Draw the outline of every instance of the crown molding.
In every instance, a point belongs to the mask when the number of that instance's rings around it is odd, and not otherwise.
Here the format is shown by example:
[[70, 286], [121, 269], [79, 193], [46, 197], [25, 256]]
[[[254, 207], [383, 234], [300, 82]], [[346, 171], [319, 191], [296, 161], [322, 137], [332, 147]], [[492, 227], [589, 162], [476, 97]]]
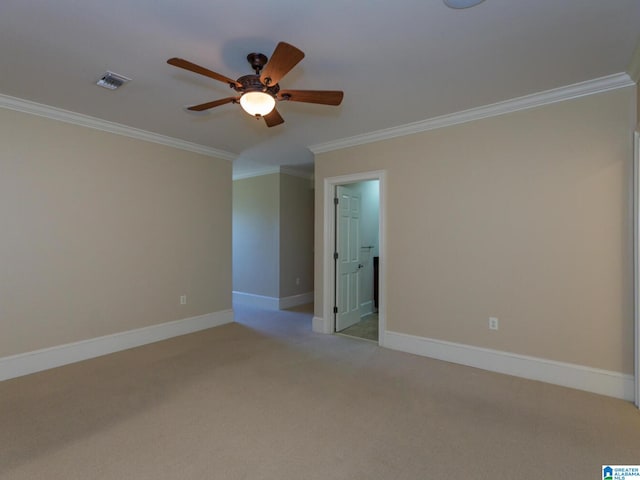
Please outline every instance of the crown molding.
[[280, 173], [280, 167], [276, 166], [270, 166], [266, 167], [260, 167], [256, 168], [244, 173], [234, 174], [232, 178], [234, 180], [240, 180], [255, 177], [267, 175], [276, 173]]
[[0, 94], [0, 107], [64, 122], [133, 138], [149, 142], [168, 146], [217, 158], [232, 161], [238, 156], [226, 151], [170, 137], [112, 122], [82, 114], [6, 95]]
[[233, 175], [233, 181], [272, 174], [276, 173], [276, 174], [280, 173], [301, 178], [310, 180], [313, 179], [313, 173], [302, 172], [292, 167], [280, 166], [270, 166], [266, 167], [259, 167], [246, 172]]
[[607, 91], [631, 86], [635, 84], [628, 73], [619, 73], [608, 76], [558, 88], [505, 101], [407, 124], [342, 139], [314, 145], [308, 147], [314, 154], [318, 154], [340, 149], [422, 132], [519, 111]]

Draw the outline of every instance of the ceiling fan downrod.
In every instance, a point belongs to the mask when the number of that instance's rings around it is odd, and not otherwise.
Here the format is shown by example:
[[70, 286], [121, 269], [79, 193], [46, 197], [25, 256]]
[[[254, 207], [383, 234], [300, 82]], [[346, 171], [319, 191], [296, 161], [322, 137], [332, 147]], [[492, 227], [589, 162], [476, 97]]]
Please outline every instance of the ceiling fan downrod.
[[268, 59], [264, 54], [258, 53], [251, 53], [247, 55], [247, 60], [250, 64], [256, 75], [260, 75], [261, 71], [266, 64]]

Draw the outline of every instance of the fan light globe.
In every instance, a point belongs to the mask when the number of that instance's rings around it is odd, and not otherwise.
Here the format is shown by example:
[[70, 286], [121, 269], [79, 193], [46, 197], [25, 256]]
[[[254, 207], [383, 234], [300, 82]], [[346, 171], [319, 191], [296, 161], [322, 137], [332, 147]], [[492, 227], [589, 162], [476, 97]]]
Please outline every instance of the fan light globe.
[[240, 99], [240, 103], [243, 109], [252, 116], [264, 116], [270, 113], [275, 106], [275, 100], [273, 96], [267, 93], [256, 91], [251, 92], [247, 92], [242, 95]]
[[472, 7], [477, 5], [483, 2], [485, 0], [444, 0], [444, 3], [449, 7], [455, 9], [463, 9]]

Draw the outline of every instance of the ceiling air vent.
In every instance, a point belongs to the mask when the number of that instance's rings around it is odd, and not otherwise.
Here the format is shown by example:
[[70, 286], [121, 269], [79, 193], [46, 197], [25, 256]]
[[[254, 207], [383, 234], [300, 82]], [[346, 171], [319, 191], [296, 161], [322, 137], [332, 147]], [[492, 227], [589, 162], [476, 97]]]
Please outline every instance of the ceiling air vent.
[[99, 86], [112, 90], [116, 90], [124, 84], [130, 81], [131, 79], [113, 72], [108, 71], [95, 83]]

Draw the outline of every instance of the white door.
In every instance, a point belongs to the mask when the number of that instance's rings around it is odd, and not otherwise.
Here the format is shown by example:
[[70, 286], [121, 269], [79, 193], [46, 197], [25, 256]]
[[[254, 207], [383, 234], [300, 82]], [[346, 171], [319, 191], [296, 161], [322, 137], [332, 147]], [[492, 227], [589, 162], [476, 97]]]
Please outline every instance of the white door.
[[337, 197], [336, 246], [337, 250], [336, 271], [336, 331], [341, 331], [356, 323], [360, 320], [359, 308], [360, 304], [359, 298], [360, 272], [362, 266], [360, 262], [360, 216], [361, 200], [359, 194], [345, 186], [337, 186]]

